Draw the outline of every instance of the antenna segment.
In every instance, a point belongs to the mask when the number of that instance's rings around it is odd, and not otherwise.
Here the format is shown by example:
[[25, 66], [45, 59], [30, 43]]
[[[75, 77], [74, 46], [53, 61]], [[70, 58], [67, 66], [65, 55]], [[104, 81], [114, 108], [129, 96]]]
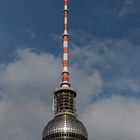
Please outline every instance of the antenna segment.
[[68, 30], [68, 0], [64, 0], [64, 27], [63, 42], [63, 67], [62, 78], [62, 82], [61, 86], [64, 87], [70, 87], [69, 78], [69, 73], [68, 68], [69, 68], [68, 64], [69, 66], [68, 57], [68, 43], [69, 39]]

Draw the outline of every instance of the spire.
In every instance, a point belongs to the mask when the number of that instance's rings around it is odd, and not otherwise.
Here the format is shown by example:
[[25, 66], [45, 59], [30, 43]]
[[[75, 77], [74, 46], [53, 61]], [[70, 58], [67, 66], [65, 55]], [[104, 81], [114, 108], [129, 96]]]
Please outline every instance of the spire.
[[61, 114], [69, 114], [74, 116], [76, 115], [75, 102], [76, 93], [71, 87], [71, 86], [69, 82], [68, 60], [68, 42], [69, 38], [68, 31], [68, 0], [64, 0], [64, 11], [63, 9], [64, 15], [64, 25], [63, 42], [63, 65], [62, 78], [62, 82], [59, 88], [56, 88], [54, 92], [54, 109], [53, 107], [56, 116]]
[[68, 43], [69, 39], [68, 30], [68, 0], [64, 0], [64, 27], [63, 42], [63, 67], [62, 78], [62, 82], [61, 86], [64, 87], [70, 87], [69, 78], [69, 69], [68, 71], [69, 67], [68, 52]]
[[68, 0], [64, 0], [64, 25], [63, 44], [63, 62], [62, 81], [62, 82], [60, 86], [61, 87], [55, 88], [54, 93], [53, 107], [54, 111], [54, 117], [47, 125], [44, 129], [43, 133], [43, 137], [42, 140], [88, 140], [88, 136], [87, 131], [83, 124], [77, 119], [76, 112], [75, 103], [76, 93], [72, 88], [69, 82], [68, 59], [68, 42], [69, 38], [68, 31]]

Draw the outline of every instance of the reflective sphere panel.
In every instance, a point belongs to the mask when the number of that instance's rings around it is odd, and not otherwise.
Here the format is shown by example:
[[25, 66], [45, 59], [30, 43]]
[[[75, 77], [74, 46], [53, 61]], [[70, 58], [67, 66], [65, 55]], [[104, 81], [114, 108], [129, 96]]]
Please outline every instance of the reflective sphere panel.
[[51, 120], [45, 128], [43, 132], [43, 140], [57, 140], [61, 139], [61, 140], [65, 139], [70, 140], [87, 140], [87, 133], [86, 129], [82, 123], [77, 119], [74, 117], [70, 115], [62, 115], [55, 117], [52, 121]]

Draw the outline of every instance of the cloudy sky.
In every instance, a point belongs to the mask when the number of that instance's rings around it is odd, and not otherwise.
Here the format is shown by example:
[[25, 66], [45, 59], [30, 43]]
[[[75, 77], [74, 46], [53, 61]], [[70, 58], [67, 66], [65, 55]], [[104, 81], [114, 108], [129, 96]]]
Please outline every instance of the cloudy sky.
[[[77, 110], [79, 118], [84, 123], [88, 130], [89, 136], [89, 140], [140, 140], [140, 50], [140, 0], [95, 0], [70, 0], [69, 7], [70, 15], [69, 19], [70, 49], [70, 80], [74, 89], [77, 91]], [[47, 123], [53, 116], [53, 112], [51, 108], [54, 88], [59, 86], [61, 79], [62, 44], [63, 22], [63, 0], [0, 0], [0, 140], [41, 140], [43, 129]]]

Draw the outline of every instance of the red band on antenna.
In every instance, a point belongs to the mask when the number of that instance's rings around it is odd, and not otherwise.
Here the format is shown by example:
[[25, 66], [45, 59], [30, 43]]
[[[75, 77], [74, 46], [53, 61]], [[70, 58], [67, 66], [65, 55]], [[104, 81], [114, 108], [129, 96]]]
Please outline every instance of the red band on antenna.
[[64, 5], [68, 5], [68, 0], [64, 0]]

